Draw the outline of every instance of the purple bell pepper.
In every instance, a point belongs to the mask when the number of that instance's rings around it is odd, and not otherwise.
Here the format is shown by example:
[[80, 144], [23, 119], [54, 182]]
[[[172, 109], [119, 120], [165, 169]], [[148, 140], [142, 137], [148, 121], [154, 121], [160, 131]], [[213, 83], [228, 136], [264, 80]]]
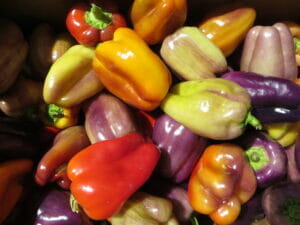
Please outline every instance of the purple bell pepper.
[[251, 99], [251, 103], [253, 107], [275, 107], [294, 108], [300, 105], [300, 86], [292, 81], [283, 78], [262, 76], [264, 75], [249, 72], [233, 71], [235, 72], [229, 72], [222, 75], [222, 79], [230, 80], [237, 83], [246, 89], [250, 95]]
[[256, 131], [250, 131], [241, 136], [238, 141], [242, 147], [246, 150], [246, 154], [249, 160], [250, 165], [254, 169], [259, 187], [264, 188], [269, 186], [283, 179], [286, 174], [287, 170], [287, 159], [285, 154], [284, 149], [281, 145], [274, 141], [270, 139], [267, 135], [262, 132]]
[[174, 182], [179, 183], [183, 181], [189, 177], [196, 163], [200, 157], [207, 143], [207, 139], [199, 136], [195, 134], [187, 128], [182, 125], [176, 121], [166, 114], [164, 114], [157, 119], [154, 125], [153, 130], [153, 135], [152, 137], [153, 141], [158, 147], [161, 151], [161, 156], [160, 160], [158, 164], [158, 170], [163, 177], [171, 178]]
[[73, 212], [70, 206], [69, 200], [70, 198], [70, 193], [65, 191], [56, 190], [54, 189], [47, 192], [37, 210], [36, 218], [34, 224], [35, 225], [93, 225], [89, 220], [86, 215], [81, 212]]
[[300, 183], [296, 183], [282, 182], [269, 187], [264, 191], [262, 201], [263, 210], [270, 225], [299, 225], [300, 223]]

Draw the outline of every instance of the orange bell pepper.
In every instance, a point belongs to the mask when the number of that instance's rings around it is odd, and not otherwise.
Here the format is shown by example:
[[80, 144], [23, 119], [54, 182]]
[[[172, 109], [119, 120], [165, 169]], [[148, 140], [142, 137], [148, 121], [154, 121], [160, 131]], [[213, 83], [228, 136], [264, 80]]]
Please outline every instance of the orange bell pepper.
[[132, 29], [126, 28], [119, 28], [115, 31], [113, 40], [100, 43], [96, 49], [96, 56], [93, 62], [93, 67], [101, 81], [102, 84], [112, 93], [128, 104], [142, 110], [152, 110], [159, 106], [160, 103], [167, 93], [171, 83], [171, 76], [170, 72], [164, 63]]
[[190, 203], [194, 210], [200, 213], [209, 215], [213, 221], [219, 225], [225, 225], [230, 224], [236, 220], [241, 210], [241, 205], [249, 200], [255, 192], [257, 184], [255, 175], [246, 158], [243, 149], [237, 145], [226, 143], [210, 145], [204, 152], [197, 164], [190, 178], [188, 188], [188, 195]]
[[22, 183], [19, 181], [31, 171], [33, 164], [32, 160], [26, 159], [17, 159], [15, 160], [7, 161], [0, 164], [0, 203], [1, 201], [0, 208], [0, 225], [8, 217], [14, 207], [21, 196], [24, 188]]
[[225, 56], [229, 56], [232, 53], [245, 37], [248, 31], [252, 26], [255, 20], [256, 16], [256, 12], [254, 8], [248, 7], [244, 7], [240, 6], [235, 8], [229, 7], [224, 13], [212, 16], [210, 16], [206, 19], [200, 23], [199, 27], [202, 32], [215, 44], [220, 48]]
[[168, 35], [172, 33], [178, 28], [182, 26], [185, 22], [187, 15], [187, 0], [135, 0], [132, 5], [130, 13], [130, 17], [135, 31], [149, 44], [156, 44], [161, 43], [164, 38]]

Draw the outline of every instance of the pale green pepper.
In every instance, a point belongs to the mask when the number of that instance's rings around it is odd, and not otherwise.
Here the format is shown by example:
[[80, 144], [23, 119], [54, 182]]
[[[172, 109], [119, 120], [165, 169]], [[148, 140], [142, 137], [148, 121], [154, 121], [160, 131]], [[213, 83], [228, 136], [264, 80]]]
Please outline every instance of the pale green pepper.
[[164, 100], [161, 105], [162, 110], [174, 119], [195, 133], [201, 136], [217, 140], [227, 140], [235, 138], [241, 135], [245, 129], [245, 125], [249, 123], [259, 129], [261, 129], [261, 125], [257, 119], [250, 114], [250, 110], [251, 102], [250, 97], [246, 90], [234, 82], [219, 78], [210, 78], [206, 79], [189, 81], [179, 83], [173, 87]]

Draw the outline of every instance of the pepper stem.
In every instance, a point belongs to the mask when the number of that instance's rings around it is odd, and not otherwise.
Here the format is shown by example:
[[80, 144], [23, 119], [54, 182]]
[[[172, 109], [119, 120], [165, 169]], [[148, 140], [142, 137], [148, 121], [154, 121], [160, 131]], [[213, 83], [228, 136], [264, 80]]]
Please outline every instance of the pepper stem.
[[51, 104], [47, 105], [47, 115], [50, 121], [55, 123], [57, 120], [64, 117], [64, 109], [61, 107], [54, 104]]
[[263, 168], [268, 165], [269, 161], [269, 157], [264, 148], [259, 146], [255, 146], [246, 150], [246, 154], [248, 158], [249, 162], [251, 166], [254, 170], [255, 171], [257, 171]]
[[296, 37], [294, 37], [293, 40], [294, 40], [294, 44], [295, 52], [298, 53], [296, 52], [300, 51], [300, 39]]
[[69, 201], [72, 212], [77, 213], [79, 213], [80, 212], [79, 205], [75, 198], [72, 194], [70, 194], [70, 198]]
[[262, 125], [258, 119], [253, 115], [252, 115], [250, 111], [249, 111], [245, 120], [244, 123], [245, 126], [249, 124], [255, 128], [256, 130], [260, 130], [262, 129]]
[[85, 19], [86, 23], [93, 27], [98, 28], [96, 29], [102, 30], [109, 26], [112, 22], [112, 13], [108, 12], [104, 10], [100, 7], [94, 4], [91, 4], [91, 9], [85, 13]]

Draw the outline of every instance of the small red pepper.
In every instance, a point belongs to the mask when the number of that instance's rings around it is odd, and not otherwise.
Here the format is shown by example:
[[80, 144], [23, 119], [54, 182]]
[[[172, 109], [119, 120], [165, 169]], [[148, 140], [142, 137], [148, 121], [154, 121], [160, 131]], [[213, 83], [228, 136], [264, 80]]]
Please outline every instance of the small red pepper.
[[125, 18], [122, 14], [118, 13], [117, 5], [114, 1], [108, 0], [101, 1], [99, 0], [91, 0], [90, 4], [83, 2], [76, 3], [71, 9], [68, 13], [66, 19], [66, 26], [71, 35], [76, 39], [78, 43], [88, 46], [94, 46], [98, 43], [104, 41], [110, 40], [113, 38], [113, 34], [116, 29], [120, 27], [126, 27], [127, 25]]
[[78, 153], [69, 161], [67, 168], [67, 174], [72, 182], [70, 189], [72, 194], [84, 211], [91, 219], [98, 220], [106, 219], [117, 213], [128, 198], [133, 194], [147, 181], [154, 170], [160, 156], [160, 151], [152, 142], [150, 138], [145, 138], [137, 133], [131, 133], [122, 137], [98, 142], [89, 146]]

